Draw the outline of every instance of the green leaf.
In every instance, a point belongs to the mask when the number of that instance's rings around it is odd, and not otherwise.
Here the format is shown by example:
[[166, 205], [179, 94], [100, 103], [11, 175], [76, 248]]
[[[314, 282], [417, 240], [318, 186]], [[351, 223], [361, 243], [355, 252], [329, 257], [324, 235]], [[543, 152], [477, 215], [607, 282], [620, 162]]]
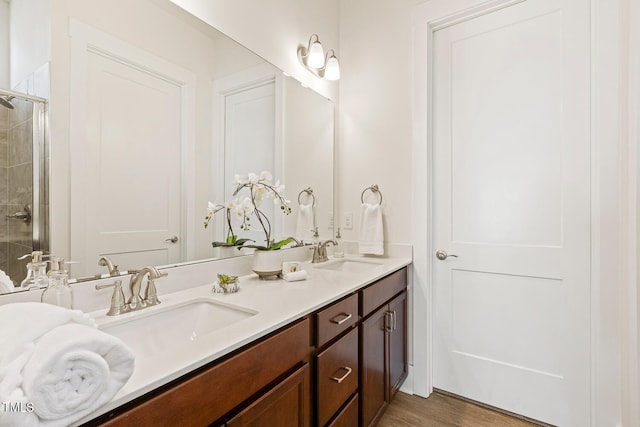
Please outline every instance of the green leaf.
[[271, 246], [270, 250], [275, 250], [279, 249], [284, 246], [294, 241], [292, 238], [288, 238], [278, 242], [274, 242]]

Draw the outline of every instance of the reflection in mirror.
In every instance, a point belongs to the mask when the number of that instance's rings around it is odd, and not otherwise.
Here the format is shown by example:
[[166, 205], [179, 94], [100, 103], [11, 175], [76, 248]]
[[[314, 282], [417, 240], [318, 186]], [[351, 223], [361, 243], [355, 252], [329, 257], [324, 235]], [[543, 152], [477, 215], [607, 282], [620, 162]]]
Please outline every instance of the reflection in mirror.
[[3, 239], [0, 243], [0, 292], [5, 293], [20, 290], [20, 286], [27, 273], [26, 267], [33, 251], [48, 251], [48, 235], [46, 225], [48, 221], [48, 178], [45, 172], [48, 161], [48, 151], [45, 135], [45, 123], [46, 105], [45, 100], [20, 93], [0, 89], [0, 172], [0, 235]]
[[53, 51], [51, 87], [67, 87], [55, 103], [56, 113], [51, 117], [59, 135], [68, 135], [68, 154], [63, 149], [50, 165], [57, 184], [70, 188], [70, 192], [52, 191], [68, 198], [51, 200], [53, 236], [50, 243], [52, 253], [78, 263], [69, 266], [73, 278], [89, 278], [108, 274], [107, 267], [97, 265], [100, 257], [108, 257], [121, 273], [148, 265], [170, 265], [222, 256], [214, 251], [211, 243], [226, 238], [224, 216], [215, 217], [213, 227], [202, 227], [208, 201], [226, 201], [233, 175], [269, 170], [286, 185], [286, 195], [292, 202], [292, 215], [275, 215], [276, 238], [296, 234], [300, 205], [297, 197], [301, 190], [311, 187], [316, 200], [314, 220], [321, 238], [330, 238], [329, 215], [333, 209], [333, 103], [300, 84], [242, 46], [166, 0], [115, 1], [71, 0], [52, 14], [52, 28], [64, 34], [52, 35]]

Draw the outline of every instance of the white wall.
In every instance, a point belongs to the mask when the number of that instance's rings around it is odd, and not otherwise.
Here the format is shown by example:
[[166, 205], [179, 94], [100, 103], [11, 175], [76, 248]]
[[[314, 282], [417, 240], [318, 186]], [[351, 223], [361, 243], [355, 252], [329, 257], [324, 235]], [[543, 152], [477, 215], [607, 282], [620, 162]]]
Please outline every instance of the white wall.
[[320, 1], [304, 0], [235, 0], [231, 2], [227, 0], [170, 0], [253, 51], [290, 75], [331, 99], [337, 99], [338, 83], [319, 79], [302, 67], [298, 61], [296, 53], [299, 45], [306, 47], [310, 36], [314, 33], [318, 35], [325, 49], [334, 49], [340, 61], [341, 53], [339, 46], [339, 0], [324, 0]]
[[339, 107], [340, 112], [339, 123], [338, 176], [340, 213], [352, 212], [354, 217], [354, 229], [346, 230], [341, 226], [342, 237], [346, 240], [357, 240], [361, 192], [368, 186], [377, 183], [383, 196], [383, 208], [385, 224], [385, 241], [393, 243], [412, 243], [411, 216], [412, 84], [412, 48], [411, 13], [416, 0], [342, 0], [341, 5], [340, 49], [342, 53]]
[[[10, 88], [15, 88], [42, 66], [51, 60], [51, 0], [16, 0], [10, 4], [10, 38], [11, 42], [10, 57]], [[20, 87], [20, 91], [31, 92], [31, 88]]]
[[7, 0], [0, 0], [0, 88], [10, 88], [10, 30], [9, 26], [10, 22], [10, 6]]

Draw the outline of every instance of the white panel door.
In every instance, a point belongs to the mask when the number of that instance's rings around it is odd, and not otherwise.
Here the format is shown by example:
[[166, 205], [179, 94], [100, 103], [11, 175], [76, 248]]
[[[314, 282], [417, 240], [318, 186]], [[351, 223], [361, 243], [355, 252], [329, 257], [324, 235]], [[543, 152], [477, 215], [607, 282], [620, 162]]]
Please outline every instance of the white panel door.
[[[76, 205], [83, 204], [86, 226], [83, 245], [86, 251], [73, 253], [74, 260], [82, 262], [79, 271], [96, 272], [99, 256], [108, 255], [123, 269], [140, 268], [146, 265], [161, 265], [179, 261], [181, 254], [181, 188], [182, 94], [180, 86], [150, 71], [99, 53], [87, 52], [86, 117], [85, 165], [92, 165], [83, 170], [79, 178], [83, 179], [87, 190], [86, 195], [73, 194]], [[179, 239], [174, 243], [166, 241], [174, 236]]]
[[[276, 147], [275, 112], [275, 81], [270, 81], [261, 85], [248, 87], [227, 95], [225, 99], [225, 132], [224, 136], [225, 158], [224, 164], [225, 170], [225, 201], [232, 201], [235, 188], [233, 184], [235, 174], [245, 175], [251, 172], [258, 174], [263, 171], [269, 171], [274, 175], [274, 179], [279, 179], [281, 174], [275, 154], [281, 151]], [[251, 219], [251, 229], [247, 232], [239, 229], [240, 221], [234, 217], [232, 224], [237, 235], [255, 240], [258, 245], [265, 245], [265, 236], [257, 219], [252, 214]], [[274, 206], [270, 199], [259, 208], [269, 219], [272, 229], [272, 237], [278, 240], [282, 229], [282, 215], [278, 212], [276, 217]], [[238, 197], [249, 197], [249, 191], [245, 189]]]
[[528, 0], [436, 31], [434, 35], [434, 200], [433, 247], [452, 255], [443, 260], [435, 259], [433, 274], [434, 316], [434, 387], [548, 423], [565, 426], [587, 426], [589, 418], [590, 171], [588, 17], [588, 2], [569, 0]]

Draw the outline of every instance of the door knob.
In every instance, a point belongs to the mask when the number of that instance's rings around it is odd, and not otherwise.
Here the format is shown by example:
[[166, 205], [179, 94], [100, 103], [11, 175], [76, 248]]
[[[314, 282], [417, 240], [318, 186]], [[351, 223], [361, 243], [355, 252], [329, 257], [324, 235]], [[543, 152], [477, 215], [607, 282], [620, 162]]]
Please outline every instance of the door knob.
[[177, 236], [173, 236], [165, 240], [165, 242], [174, 244], [175, 243], [179, 240]]
[[447, 252], [443, 250], [438, 250], [435, 254], [438, 260], [445, 260], [449, 257], [453, 257], [457, 258], [459, 256], [452, 254], [447, 254]]

